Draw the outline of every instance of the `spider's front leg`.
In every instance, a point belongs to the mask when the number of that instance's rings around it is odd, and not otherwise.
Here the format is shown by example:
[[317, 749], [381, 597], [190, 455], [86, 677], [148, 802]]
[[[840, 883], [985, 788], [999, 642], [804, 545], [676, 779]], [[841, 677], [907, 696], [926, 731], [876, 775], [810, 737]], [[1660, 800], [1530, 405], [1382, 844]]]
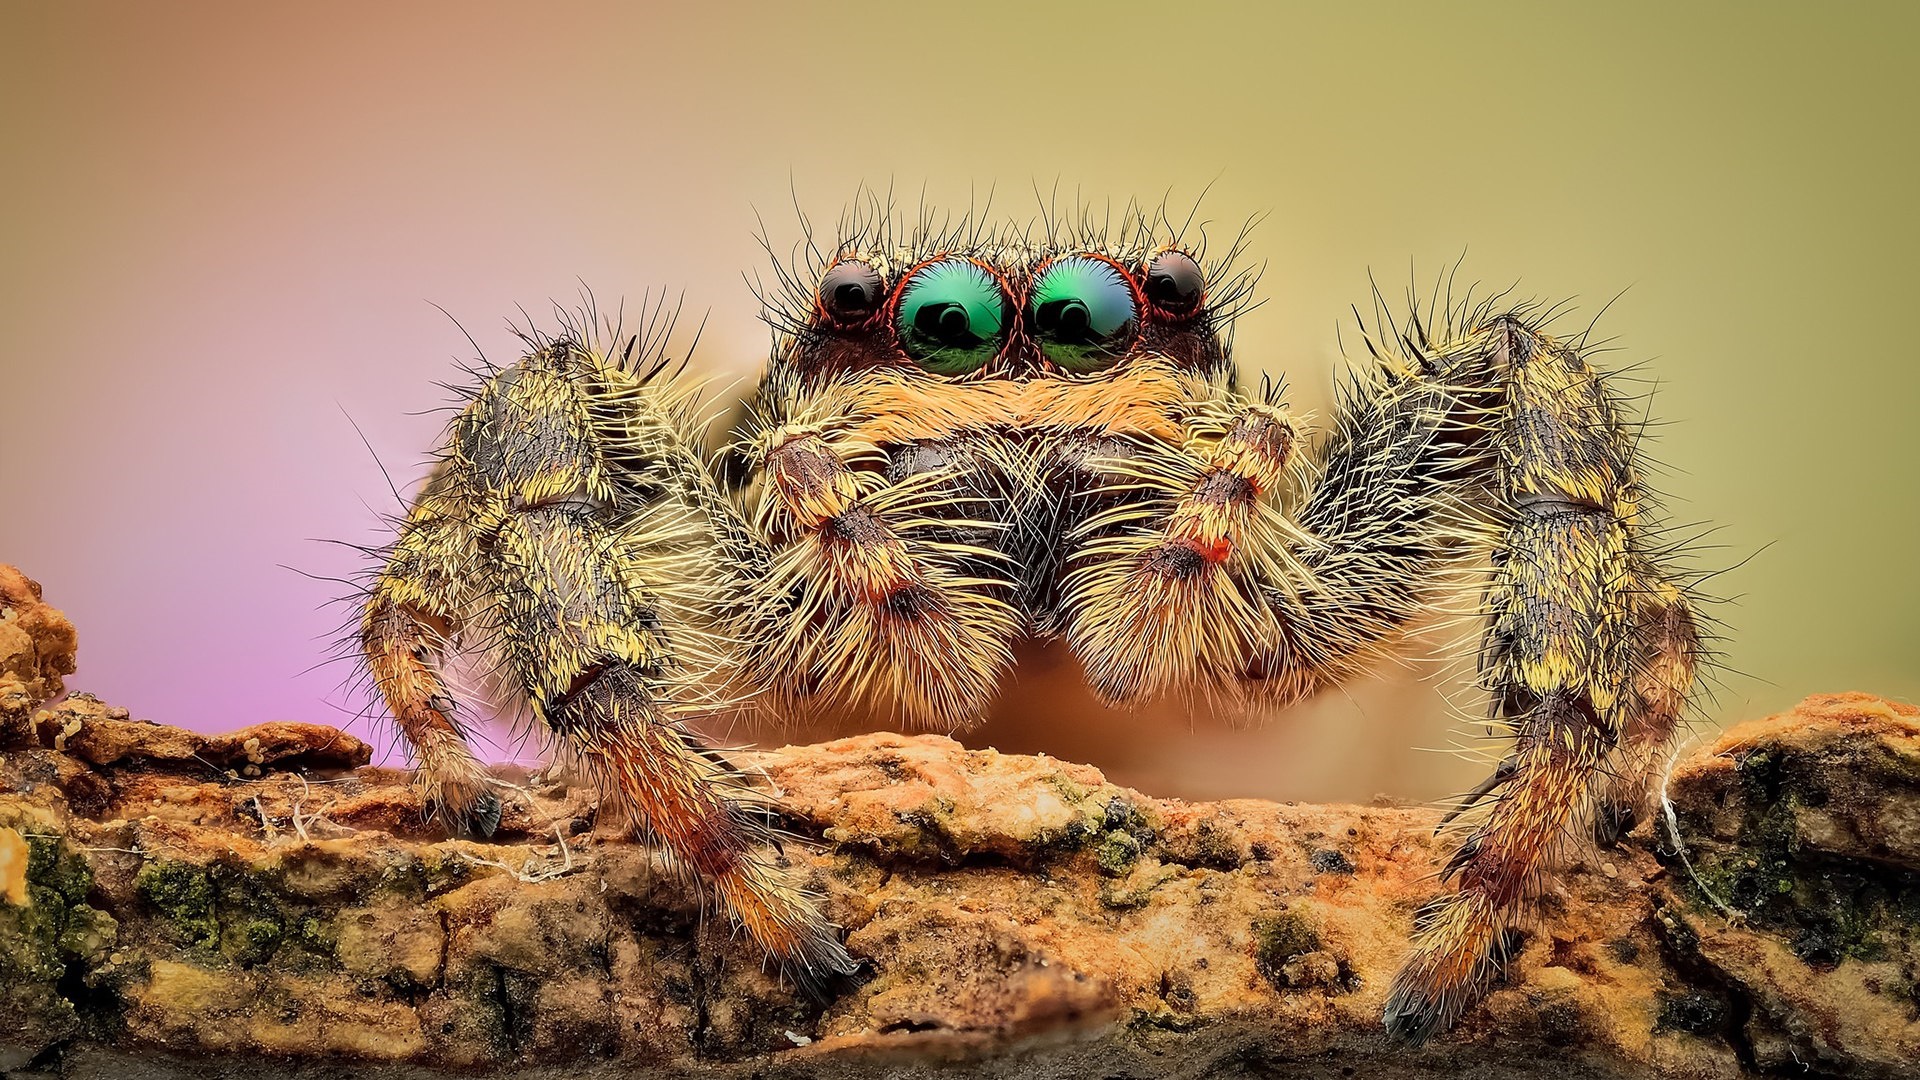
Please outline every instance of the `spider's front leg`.
[[855, 968], [817, 902], [782, 864], [760, 799], [686, 723], [723, 709], [737, 657], [714, 614], [738, 602], [757, 555], [743, 525], [732, 518], [692, 447], [690, 427], [666, 392], [576, 342], [561, 340], [490, 376], [455, 419], [441, 466], [408, 520], [368, 600], [361, 636], [372, 674], [445, 806], [480, 777], [463, 741], [440, 663], [449, 650], [470, 648], [486, 656], [499, 680], [531, 709], [560, 752], [594, 778], [604, 813], [660, 846], [739, 925], [810, 989]]

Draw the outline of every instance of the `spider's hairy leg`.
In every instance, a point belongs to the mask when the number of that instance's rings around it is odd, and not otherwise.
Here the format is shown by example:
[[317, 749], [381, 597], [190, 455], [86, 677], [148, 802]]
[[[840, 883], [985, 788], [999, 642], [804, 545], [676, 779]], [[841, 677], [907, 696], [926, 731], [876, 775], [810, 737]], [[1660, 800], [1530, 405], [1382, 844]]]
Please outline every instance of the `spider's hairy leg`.
[[1086, 462], [1123, 501], [1093, 515], [1075, 530], [1082, 547], [1073, 555], [1065, 585], [1066, 637], [1084, 663], [1092, 688], [1111, 704], [1176, 689], [1236, 690], [1245, 675], [1249, 655], [1270, 647], [1279, 634], [1260, 587], [1278, 574], [1267, 562], [1292, 558], [1292, 536], [1268, 497], [1280, 486], [1292, 456], [1297, 431], [1284, 407], [1224, 397], [1191, 401], [1181, 447], [1162, 447], [1131, 439]]
[[992, 553], [959, 537], [957, 529], [990, 530], [992, 523], [963, 520], [980, 494], [964, 489], [964, 448], [936, 441], [918, 447], [904, 475], [883, 449], [850, 428], [789, 422], [766, 433], [759, 453], [766, 478], [759, 518], [775, 550], [745, 637], [760, 644], [747, 659], [750, 681], [790, 700], [795, 711], [830, 703], [887, 712], [908, 725], [952, 725], [981, 717], [1012, 661], [1009, 643], [1018, 631], [1016, 613], [998, 592], [1005, 584], [977, 569]]
[[1643, 560], [1635, 570], [1633, 621], [1637, 643], [1637, 661], [1632, 688], [1633, 700], [1621, 746], [1608, 767], [1595, 808], [1607, 832], [1614, 837], [1629, 831], [1636, 822], [1650, 820], [1659, 788], [1653, 781], [1665, 764], [1664, 757], [1687, 716], [1701, 650], [1700, 633], [1683, 589], [1665, 577], [1655, 562]]
[[490, 835], [498, 825], [501, 807], [456, 715], [456, 703], [441, 672], [476, 552], [459, 504], [446, 490], [448, 471], [444, 464], [429, 480], [388, 551], [388, 560], [374, 581], [361, 621], [360, 640], [371, 676], [417, 760], [416, 782], [426, 805], [442, 825], [455, 834]]
[[1486, 421], [1502, 528], [1488, 600], [1492, 618], [1481, 660], [1483, 682], [1491, 692], [1493, 717], [1511, 729], [1515, 747], [1497, 777], [1496, 798], [1461, 843], [1445, 871], [1455, 888], [1422, 911], [1411, 955], [1396, 977], [1384, 1018], [1393, 1034], [1417, 1040], [1452, 1023], [1500, 969], [1508, 932], [1524, 923], [1564, 849], [1585, 839], [1593, 810], [1613, 774], [1645, 765], [1677, 724], [1689, 690], [1696, 644], [1684, 597], [1645, 550], [1642, 488], [1616, 402], [1580, 355], [1510, 316], [1476, 330], [1454, 377], [1498, 386], [1499, 406]]
[[694, 884], [707, 881], [723, 912], [774, 957], [811, 997], [825, 1001], [834, 982], [858, 969], [811, 895], [803, 890], [780, 861], [767, 798], [660, 705], [658, 687], [632, 666], [613, 666], [576, 691], [559, 715], [557, 728], [571, 758], [607, 793], [611, 809], [626, 817], [640, 835], [666, 850]]
[[725, 708], [733, 644], [716, 633], [709, 613], [735, 594], [741, 560], [739, 523], [725, 518], [672, 391], [646, 382], [580, 344], [562, 339], [488, 378], [453, 422], [445, 488], [462, 506], [474, 553], [464, 568], [472, 597], [463, 625], [452, 628], [490, 654], [497, 677], [525, 702], [565, 756], [579, 763], [598, 783], [604, 805], [643, 838], [658, 842], [703, 892], [805, 985], [817, 986], [854, 968], [818, 903], [783, 863], [766, 813], [717, 753], [703, 744], [687, 723]]
[[1300, 549], [1298, 581], [1280, 580], [1265, 590], [1282, 630], [1279, 648], [1256, 659], [1249, 671], [1275, 704], [1285, 704], [1338, 684], [1380, 659], [1405, 632], [1440, 613], [1435, 598], [1444, 595], [1465, 554], [1484, 549], [1488, 537], [1483, 520], [1458, 506], [1461, 487], [1485, 471], [1486, 455], [1462, 435], [1483, 409], [1434, 372], [1384, 360], [1350, 370], [1339, 391], [1330, 438], [1315, 447], [1307, 489], [1295, 516], [1299, 528], [1311, 541]]

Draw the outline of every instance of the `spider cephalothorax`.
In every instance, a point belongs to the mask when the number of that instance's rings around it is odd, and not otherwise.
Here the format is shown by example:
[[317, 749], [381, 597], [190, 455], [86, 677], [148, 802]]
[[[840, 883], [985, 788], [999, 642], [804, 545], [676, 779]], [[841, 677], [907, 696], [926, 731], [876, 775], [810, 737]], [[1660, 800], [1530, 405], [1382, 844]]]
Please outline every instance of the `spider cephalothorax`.
[[1023, 638], [1063, 637], [1108, 703], [1179, 693], [1219, 705], [1279, 704], [1349, 678], [1434, 610], [1443, 581], [1477, 562], [1490, 564], [1481, 678], [1513, 742], [1449, 869], [1456, 887], [1428, 908], [1387, 1010], [1390, 1027], [1416, 1036], [1449, 1021], [1498, 967], [1507, 930], [1525, 917], [1562, 845], [1582, 835], [1596, 807], [1637, 804], [1647, 766], [1682, 717], [1699, 646], [1687, 603], [1654, 544], [1623, 410], [1575, 347], [1492, 305], [1447, 304], [1356, 367], [1323, 434], [1302, 433], [1271, 382], [1253, 397], [1240, 391], [1225, 332], [1251, 281], [1141, 218], [1032, 242], [1023, 233], [855, 226], [829, 251], [808, 251], [767, 306], [777, 337], [771, 361], [717, 463], [703, 458], [691, 396], [651, 353], [583, 321], [475, 386], [369, 594], [359, 636], [375, 681], [419, 756], [429, 796], [451, 824], [484, 827], [493, 804], [458, 721], [440, 664], [455, 649], [479, 649], [607, 799], [803, 982], [852, 969], [835, 932], [770, 843], [764, 810], [688, 724], [723, 711], [858, 711], [909, 724], [964, 726], [989, 707]]

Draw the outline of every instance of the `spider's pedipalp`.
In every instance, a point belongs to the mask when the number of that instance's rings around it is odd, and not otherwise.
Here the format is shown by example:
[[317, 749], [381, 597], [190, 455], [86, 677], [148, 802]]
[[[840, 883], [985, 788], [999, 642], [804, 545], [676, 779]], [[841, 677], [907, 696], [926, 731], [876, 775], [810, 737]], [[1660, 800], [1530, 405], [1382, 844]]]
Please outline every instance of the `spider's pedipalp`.
[[[992, 569], [998, 553], [965, 539], [965, 533], [990, 533], [999, 528], [981, 504], [988, 496], [961, 478], [978, 472], [956, 464], [973, 453], [963, 441], [928, 439], [918, 444], [905, 475], [894, 475], [893, 460], [858, 422], [873, 415], [856, 405], [834, 424], [787, 421], [764, 433], [760, 457], [765, 478], [756, 520], [775, 548], [768, 573], [752, 587], [754, 599], [738, 632], [757, 646], [745, 657], [748, 681], [768, 689], [788, 715], [835, 705], [885, 715], [911, 726], [948, 726], [970, 722], [983, 714], [1013, 661], [1011, 644], [1019, 629], [1018, 614], [1005, 597], [1011, 586]], [[884, 382], [864, 396], [884, 395]]]
[[1299, 540], [1266, 497], [1280, 488], [1290, 464], [1297, 430], [1285, 410], [1275, 405], [1199, 399], [1187, 404], [1182, 432], [1185, 453], [1166, 458], [1142, 441], [1122, 442], [1120, 455], [1093, 456], [1082, 467], [1108, 475], [1119, 499], [1074, 530], [1080, 544], [1064, 583], [1066, 637], [1083, 661], [1092, 687], [1107, 701], [1119, 702], [1176, 691], [1235, 697], [1245, 680], [1248, 656], [1274, 649], [1282, 633], [1260, 591], [1262, 583], [1286, 575], [1263, 562], [1292, 559]]
[[1283, 705], [1338, 682], [1382, 656], [1398, 635], [1435, 612], [1436, 585], [1483, 536], [1473, 514], [1462, 511], [1455, 489], [1481, 456], [1453, 432], [1467, 406], [1451, 387], [1399, 371], [1361, 372], [1344, 388], [1332, 429], [1305, 454], [1297, 453], [1295, 423], [1269, 394], [1252, 401], [1209, 380], [1184, 379], [1177, 440], [1147, 436], [1125, 446], [1125, 457], [1088, 463], [1106, 475], [1097, 510], [1073, 529], [1081, 546], [1068, 579], [1068, 629], [1097, 689], [1114, 702], [1166, 692], [1193, 694], [1235, 708]]

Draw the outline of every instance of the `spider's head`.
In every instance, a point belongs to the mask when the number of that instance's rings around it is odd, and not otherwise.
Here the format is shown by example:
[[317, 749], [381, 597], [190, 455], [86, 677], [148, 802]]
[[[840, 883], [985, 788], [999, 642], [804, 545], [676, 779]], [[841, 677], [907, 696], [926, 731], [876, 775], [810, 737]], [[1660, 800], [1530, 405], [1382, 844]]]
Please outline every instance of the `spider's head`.
[[1032, 247], [994, 243], [969, 248], [878, 254], [849, 247], [827, 261], [777, 357], [805, 382], [873, 370], [918, 373], [932, 380], [1103, 379], [1145, 358], [1207, 376], [1224, 369], [1227, 355], [1222, 332], [1227, 312], [1214, 298], [1219, 286], [1192, 252], [1176, 245], [1115, 249], [1092, 245]]
[[[761, 293], [777, 339], [771, 362], [734, 428], [737, 446], [754, 446], [789, 423], [858, 430], [861, 440], [892, 453], [903, 446], [926, 448], [959, 440], [996, 444], [1023, 461], [1035, 437], [1053, 433], [1176, 438], [1173, 415], [1196, 381], [1233, 386], [1227, 330], [1245, 308], [1256, 272], [1237, 265], [1245, 231], [1216, 262], [1207, 258], [1200, 230], [1170, 225], [1165, 215], [1129, 211], [1111, 228], [1089, 217], [1079, 223], [989, 227], [968, 216], [952, 228], [902, 222], [874, 206], [852, 212], [832, 248], [816, 248], [810, 235], [789, 264], [774, 260], [780, 288]], [[742, 450], [727, 460], [729, 483], [743, 486], [754, 472], [753, 454]], [[902, 476], [930, 466], [941, 454], [929, 452], [889, 467]]]

